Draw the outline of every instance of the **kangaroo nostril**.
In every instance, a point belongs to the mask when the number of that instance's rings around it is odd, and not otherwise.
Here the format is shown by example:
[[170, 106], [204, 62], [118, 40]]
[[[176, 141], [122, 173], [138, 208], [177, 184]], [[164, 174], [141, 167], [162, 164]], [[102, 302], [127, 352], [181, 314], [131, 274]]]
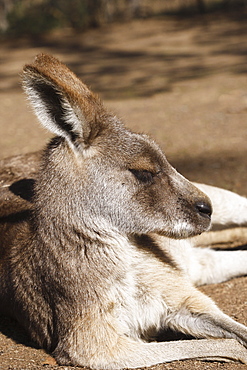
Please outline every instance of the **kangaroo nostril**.
[[212, 208], [210, 204], [211, 203], [207, 203], [203, 201], [198, 201], [195, 205], [195, 207], [200, 214], [201, 216], [210, 218], [210, 217], [212, 214]]

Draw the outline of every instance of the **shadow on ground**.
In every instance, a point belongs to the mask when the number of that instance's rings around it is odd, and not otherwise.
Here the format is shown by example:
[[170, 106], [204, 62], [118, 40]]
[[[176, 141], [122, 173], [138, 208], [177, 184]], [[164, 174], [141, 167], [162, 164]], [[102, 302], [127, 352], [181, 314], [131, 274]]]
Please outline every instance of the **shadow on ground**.
[[192, 181], [205, 183], [231, 190], [243, 195], [246, 195], [247, 171], [246, 159], [247, 157], [247, 150], [239, 153], [225, 153], [221, 152], [217, 153], [213, 153], [204, 157], [178, 158], [169, 158], [173, 166], [181, 173], [190, 180]]
[[[170, 91], [176, 82], [191, 79], [198, 79], [225, 71], [235, 74], [245, 74], [247, 70], [247, 52], [246, 35], [247, 29], [246, 12], [239, 13], [221, 13], [200, 15], [188, 18], [175, 17], [171, 18], [167, 17], [154, 19], [134, 21], [127, 25], [125, 24], [105, 26], [101, 34], [98, 30], [88, 32], [86, 38], [84, 34], [74, 34], [69, 32], [62, 35], [58, 33], [38, 40], [16, 40], [3, 42], [3, 50], [0, 59], [2, 65], [9, 62], [10, 54], [21, 48], [35, 48], [35, 54], [44, 50], [63, 56], [63, 60], [91, 87], [105, 98], [109, 99], [139, 97], [148, 97], [158, 93]], [[16, 78], [16, 72], [7, 71], [0, 68], [0, 78], [2, 82], [0, 91], [17, 88], [19, 83]], [[188, 37], [193, 46], [187, 47]]]
[[31, 341], [29, 337], [26, 333], [24, 329], [13, 319], [9, 317], [0, 315], [0, 332], [6, 336], [6, 337], [10, 338], [17, 343], [22, 344], [26, 346], [34, 348], [38, 348], [35, 344], [35, 343]]

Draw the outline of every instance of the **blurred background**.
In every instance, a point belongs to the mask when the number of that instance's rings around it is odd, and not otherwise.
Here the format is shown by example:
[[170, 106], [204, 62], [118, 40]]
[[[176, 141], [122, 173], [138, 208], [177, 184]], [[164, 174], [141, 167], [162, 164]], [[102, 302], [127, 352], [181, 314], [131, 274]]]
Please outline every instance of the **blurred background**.
[[245, 185], [247, 178], [246, 164], [247, 112], [247, 0], [36, 0], [0, 0], [0, 97], [1, 101], [0, 128], [0, 158], [36, 150], [42, 148], [50, 135], [38, 125], [21, 90], [20, 73], [24, 64], [31, 62], [37, 53], [44, 52], [53, 54], [64, 62], [105, 101], [106, 106], [120, 116], [130, 128], [149, 134], [158, 141], [172, 164], [189, 179], [209, 183], [247, 194]]
[[0, 0], [0, 28], [2, 32], [18, 36], [23, 35], [33, 36], [42, 34], [53, 29], [68, 27], [79, 31], [87, 29], [91, 27], [98, 27], [110, 22], [117, 22], [137, 18], [145, 18], [157, 15], [167, 15], [178, 14], [182, 15], [201, 14], [218, 10], [222, 11], [225, 10], [232, 11], [246, 6], [246, 0], [154, 0], [150, 1], [146, 0]]

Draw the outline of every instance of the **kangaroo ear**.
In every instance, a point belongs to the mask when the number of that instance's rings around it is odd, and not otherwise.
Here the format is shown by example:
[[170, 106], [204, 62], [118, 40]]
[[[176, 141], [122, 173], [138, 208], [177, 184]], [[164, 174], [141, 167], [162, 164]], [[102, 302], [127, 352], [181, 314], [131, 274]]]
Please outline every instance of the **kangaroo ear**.
[[88, 146], [96, 136], [98, 136], [104, 125], [106, 125], [106, 112], [99, 98], [91, 92], [85, 84], [78, 78], [63, 64], [55, 58], [44, 54], [39, 54], [36, 58], [33, 64], [26, 65], [23, 70], [23, 87], [29, 98], [36, 114], [41, 124], [47, 128], [53, 133], [63, 137], [76, 147], [79, 143]]

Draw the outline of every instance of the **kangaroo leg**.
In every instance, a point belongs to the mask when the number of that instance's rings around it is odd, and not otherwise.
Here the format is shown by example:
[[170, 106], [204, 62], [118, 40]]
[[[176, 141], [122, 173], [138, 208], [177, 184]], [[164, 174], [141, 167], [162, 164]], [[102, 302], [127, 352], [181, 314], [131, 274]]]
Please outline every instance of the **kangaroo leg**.
[[[181, 271], [168, 263], [165, 268], [158, 272], [159, 261], [154, 265], [157, 269], [147, 270], [145, 264], [137, 264], [135, 273], [142, 288], [120, 305], [115, 306], [107, 303], [102, 307], [90, 306], [90, 312], [86, 315], [80, 315], [80, 320], [74, 320], [74, 327], [70, 324], [67, 337], [59, 339], [59, 344], [54, 353], [57, 362], [62, 365], [71, 363], [75, 365], [86, 366], [96, 369], [115, 369], [145, 367], [165, 362], [189, 359], [203, 359], [234, 360], [247, 363], [247, 350], [242, 344], [247, 345], [247, 328], [231, 319], [220, 310], [211, 299], [196, 289]], [[160, 302], [161, 298], [164, 302], [165, 312], [157, 314], [157, 329], [169, 328], [207, 340], [182, 341], [155, 343], [145, 343], [140, 338], [145, 330], [149, 329], [148, 323], [146, 327], [144, 322], [155, 323], [150, 320], [150, 315], [156, 315], [156, 302]], [[109, 303], [116, 301], [110, 293]], [[142, 316], [148, 310], [149, 316]]]
[[247, 225], [247, 198], [241, 196], [237, 194], [230, 191], [215, 187], [203, 184], [195, 183], [193, 184], [196, 186], [207, 195], [211, 200], [213, 208], [212, 221], [212, 230], [217, 229], [222, 229], [227, 228], [231, 226], [242, 225]]
[[165, 248], [179, 264], [181, 268], [185, 271], [195, 285], [199, 285], [215, 283], [219, 283], [239, 276], [243, 276], [247, 274], [247, 251], [243, 250], [235, 251], [216, 251], [204, 248], [194, 248], [191, 246], [202, 246], [229, 243], [234, 242], [240, 245], [247, 242], [247, 227], [230, 228], [228, 227], [239, 225], [246, 225], [247, 221], [247, 199], [232, 192], [203, 184], [195, 184], [210, 197], [213, 205], [212, 228], [220, 230], [205, 233], [193, 238], [189, 241], [172, 241], [164, 240], [162, 244]]
[[[129, 338], [120, 338], [117, 346], [112, 351], [111, 355], [107, 356], [100, 351], [91, 358], [87, 366], [93, 369], [107, 369], [111, 370], [115, 369], [132, 368], [139, 368], [152, 366], [158, 364], [175, 361], [192, 359], [203, 360], [228, 361], [234, 361], [247, 364], [247, 351], [242, 345], [233, 339], [211, 339], [191, 340], [156, 343], [157, 342], [150, 343], [138, 342], [134, 341]], [[76, 355], [72, 355], [73, 363], [79, 366], [85, 366], [85, 362], [80, 360], [80, 356]], [[63, 365], [63, 360], [59, 361], [60, 365]]]
[[181, 341], [161, 343], [139, 343], [128, 341], [128, 344], [120, 354], [120, 358], [108, 364], [107, 366], [101, 365], [97, 368], [117, 369], [128, 368], [134, 368], [147, 367], [158, 364], [181, 360], [191, 359], [227, 361], [231, 360], [247, 364], [247, 350], [236, 341], [227, 339], [229, 340], [205, 340]]
[[155, 235], [154, 237], [160, 248], [172, 258], [179, 267], [189, 278], [192, 283], [197, 286], [207, 284], [219, 283], [230, 279], [236, 277], [247, 275], [247, 250], [229, 251], [220, 250], [218, 251], [207, 248], [193, 247], [193, 239], [173, 240], [161, 236]]
[[180, 306], [169, 314], [167, 316], [165, 323], [169, 328], [200, 338], [233, 338], [245, 346], [247, 346], [247, 327], [235, 321], [227, 315], [223, 313], [211, 299], [193, 287], [187, 287], [183, 284], [184, 298], [180, 302]]
[[[164, 289], [165, 300], [169, 308], [168, 313], [164, 321], [164, 326], [193, 336], [199, 338], [219, 338], [216, 340], [209, 341], [204, 341], [205, 347], [199, 347], [203, 344], [200, 340], [190, 342], [184, 341], [172, 343], [166, 347], [167, 343], [163, 343], [164, 350], [169, 348], [169, 354], [174, 357], [177, 347], [179, 359], [191, 358], [206, 359], [204, 358], [232, 359], [232, 354], [240, 354], [243, 362], [245, 362], [245, 358], [247, 351], [243, 346], [247, 347], [247, 328], [243, 325], [238, 323], [222, 312], [211, 299], [198, 290], [190, 284], [183, 275], [179, 275], [175, 270], [170, 272], [178, 285], [182, 288], [178, 291]], [[210, 354], [214, 345], [217, 347], [216, 356]], [[229, 341], [229, 339], [234, 339], [237, 341]], [[167, 357], [165, 361], [169, 361]]]
[[[180, 360], [193, 359], [205, 360], [210, 359], [221, 361], [227, 361], [231, 360], [241, 362], [247, 364], [247, 349], [234, 339], [210, 339], [190, 340], [158, 343], [154, 342], [149, 343], [133, 340], [132, 338], [117, 334], [113, 327], [109, 328], [109, 332], [104, 326], [103, 330], [104, 336], [97, 336], [97, 338], [90, 335], [93, 333], [85, 333], [82, 336], [87, 335], [87, 342], [82, 345], [81, 341], [81, 331], [74, 332], [70, 338], [68, 347], [64, 349], [64, 343], [56, 349], [54, 355], [57, 361], [61, 365], [65, 364], [67, 365], [71, 363], [80, 366], [88, 366], [93, 369], [112, 369], [135, 368], [146, 367], [158, 364]], [[215, 330], [215, 334], [220, 334], [220, 330]], [[93, 341], [97, 342], [97, 349], [94, 343], [90, 343]], [[96, 329], [100, 335], [99, 325]], [[202, 327], [207, 325], [203, 323]], [[74, 337], [72, 342], [71, 337]], [[208, 335], [212, 337], [215, 335]], [[221, 335], [227, 337], [227, 335]]]
[[[222, 313], [210, 299], [189, 284], [182, 284], [180, 302], [173, 291], [167, 294], [166, 299], [173, 311], [167, 317], [163, 325], [194, 336], [208, 339], [155, 343], [156, 342], [147, 343], [127, 337], [121, 330], [121, 322], [116, 323], [113, 316], [107, 320], [103, 317], [93, 322], [88, 322], [75, 329], [68, 339], [68, 347], [64, 350], [63, 343], [58, 347], [54, 354], [59, 364], [66, 364], [71, 363], [90, 367], [96, 369], [115, 369], [145, 367], [161, 363], [189, 359], [198, 359], [233, 360], [242, 362], [247, 364], [247, 350], [242, 344], [247, 345], [247, 329]], [[178, 307], [173, 309], [172, 304]]]
[[216, 231], [212, 231], [206, 232], [193, 238], [192, 241], [194, 246], [201, 246], [206, 247], [204, 246], [217, 247], [223, 247], [223, 249], [227, 246], [232, 247], [247, 244], [247, 227], [232, 227], [234, 228], [230, 228]]
[[[236, 341], [231, 339], [219, 340], [210, 340], [204, 339], [202, 340], [182, 341], [162, 343], [155, 343], [143, 344], [141, 349], [143, 349], [146, 353], [147, 349], [149, 354], [154, 357], [154, 356], [161, 357], [161, 361], [158, 363], [165, 362], [171, 362], [177, 360], [195, 359], [200, 360], [210, 360], [227, 361], [231, 360], [247, 364], [246, 363], [247, 357], [247, 350]], [[147, 366], [151, 366], [151, 361], [145, 365], [141, 365], [141, 367]], [[166, 359], [162, 361], [162, 357]], [[141, 356], [144, 354], [142, 352]]]
[[[188, 246], [187, 250], [188, 254], [183, 262], [184, 263], [183, 268], [186, 272], [192, 282], [197, 286], [207, 284], [211, 284], [220, 283], [236, 277], [247, 275], [247, 250], [231, 251], [225, 251], [221, 250], [217, 251], [206, 248], [195, 248]], [[185, 266], [186, 261], [187, 265]]]
[[[206, 296], [195, 288], [188, 290], [186, 300], [181, 303], [181, 308], [168, 315], [166, 319], [166, 325], [167, 325], [174, 330], [178, 330], [184, 333], [200, 338], [233, 338], [246, 347], [247, 345], [247, 327], [238, 323], [222, 312], [209, 297]], [[183, 285], [184, 292], [186, 292], [186, 287]], [[224, 347], [224, 339], [221, 342]]]
[[197, 265], [193, 270], [193, 268], [189, 269], [188, 274], [190, 277], [192, 282], [197, 286], [207, 284], [220, 283], [236, 277], [247, 275], [247, 251], [242, 250], [236, 251], [216, 251], [208, 249], [198, 248], [193, 248], [193, 258]]
[[[247, 242], [247, 227], [223, 229], [227, 227], [239, 225], [246, 225], [247, 221], [247, 199], [232, 192], [203, 184], [195, 184], [209, 196], [212, 202], [214, 211], [212, 217], [212, 230], [216, 229], [221, 230], [204, 233], [192, 239], [192, 243], [196, 246], [201, 245], [211, 245], [233, 243], [240, 245]], [[238, 251], [217, 251], [199, 248], [194, 248], [190, 250], [191, 257], [189, 262], [190, 266], [187, 268], [187, 272], [194, 284], [199, 285], [214, 283], [219, 283], [235, 277], [242, 276], [247, 274], [247, 251], [242, 250]]]

